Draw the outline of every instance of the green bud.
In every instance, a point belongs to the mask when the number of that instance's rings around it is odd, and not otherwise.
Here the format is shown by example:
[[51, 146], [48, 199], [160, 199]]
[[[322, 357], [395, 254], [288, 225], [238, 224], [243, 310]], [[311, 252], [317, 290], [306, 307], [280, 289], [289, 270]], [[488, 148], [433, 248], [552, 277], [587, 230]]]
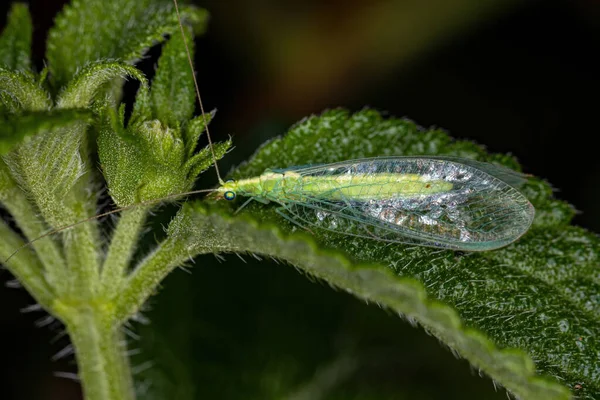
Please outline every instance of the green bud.
[[[104, 122], [98, 138], [98, 152], [111, 195], [118, 206], [122, 207], [191, 190], [196, 176], [213, 163], [212, 154], [205, 149], [196, 154], [188, 153], [180, 129], [167, 127], [158, 120], [139, 122], [127, 128], [122, 127], [122, 118], [115, 117], [115, 112], [106, 107]], [[216, 157], [221, 158], [230, 146], [229, 142], [215, 144]]]

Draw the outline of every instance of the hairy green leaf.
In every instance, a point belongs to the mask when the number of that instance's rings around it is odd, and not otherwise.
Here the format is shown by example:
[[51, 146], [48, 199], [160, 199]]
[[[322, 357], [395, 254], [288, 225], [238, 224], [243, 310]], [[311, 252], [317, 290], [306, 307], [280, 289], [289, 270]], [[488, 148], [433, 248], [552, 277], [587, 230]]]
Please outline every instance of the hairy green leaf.
[[10, 10], [6, 27], [0, 36], [0, 65], [11, 70], [21, 70], [28, 71], [31, 67], [31, 53], [32, 23], [27, 4], [15, 3]]
[[[155, 77], [152, 81], [151, 96], [153, 117], [171, 127], [177, 127], [192, 117], [195, 106], [195, 95], [193, 79], [190, 73], [190, 68], [183, 39], [180, 34], [176, 34], [167, 42], [162, 51]], [[185, 39], [188, 46], [193, 59], [194, 44], [191, 29], [184, 29], [186, 35]]]
[[216, 110], [214, 110], [202, 116], [201, 115], [191, 120], [187, 125], [184, 134], [184, 139], [186, 144], [188, 156], [192, 156], [196, 148], [197, 143], [199, 138], [206, 129], [208, 125], [212, 120], [215, 116]]
[[[598, 349], [596, 338], [600, 330], [598, 315], [598, 297], [600, 282], [597, 268], [600, 244], [596, 236], [568, 224], [574, 212], [570, 206], [552, 198], [549, 185], [533, 178], [524, 190], [537, 209], [536, 221], [530, 232], [514, 244], [496, 251], [468, 254], [412, 246], [383, 244], [376, 241], [319, 231], [313, 236], [275, 215], [274, 206], [252, 205], [236, 216], [231, 216], [237, 205], [225, 204], [198, 204], [186, 207], [170, 225], [168, 242], [173, 246], [170, 255], [180, 251], [175, 264], [194, 254], [212, 252], [251, 252], [288, 260], [309, 273], [365, 299], [379, 303], [414, 319], [449, 346], [518, 396], [530, 399], [569, 399], [569, 388], [582, 399], [600, 396]], [[351, 115], [341, 110], [335, 110], [305, 120], [292, 128], [284, 138], [271, 141], [260, 149], [252, 159], [234, 172], [233, 178], [259, 175], [265, 168], [340, 161], [346, 159], [385, 155], [448, 154], [516, 166], [514, 160], [505, 156], [486, 155], [482, 148], [469, 142], [453, 141], [441, 130], [422, 130], [409, 121], [393, 119], [385, 120], [376, 112], [367, 110]]]
[[31, 75], [20, 72], [9, 71], [0, 67], [0, 101], [6, 109], [13, 113], [19, 110], [45, 110], [51, 107], [52, 103], [49, 95]]
[[146, 380], [152, 383], [149, 391], [139, 395], [143, 400], [174, 398], [181, 400], [204, 399], [237, 400], [360, 400], [415, 399], [507, 400], [503, 389], [496, 392], [491, 381], [474, 376], [465, 360], [458, 360], [434, 338], [396, 317], [395, 313], [386, 312], [305, 276], [287, 265], [257, 260], [251, 256], [225, 255], [227, 261], [219, 262], [211, 255], [196, 258], [191, 274], [182, 271], [171, 274], [163, 283], [160, 294], [145, 315], [152, 323], [141, 328], [140, 354], [131, 361], [137, 366], [152, 360], [153, 367], [136, 376], [143, 388]]
[[221, 159], [230, 149], [232, 144], [231, 140], [223, 142], [214, 143], [212, 152], [209, 146], [204, 148], [188, 160], [188, 162], [184, 165], [184, 169], [188, 174], [188, 178], [192, 180], [212, 166], [214, 165], [213, 151], [214, 151], [214, 155], [217, 159]]
[[89, 175], [87, 155], [87, 150], [83, 148], [87, 142], [85, 135], [89, 120], [82, 118], [60, 126], [53, 126], [51, 130], [46, 130], [20, 143], [3, 158], [10, 167], [14, 177], [23, 190], [27, 191], [46, 221], [53, 227], [59, 227], [88, 217], [96, 211], [92, 201], [88, 203], [89, 197], [93, 194], [87, 191]]
[[61, 109], [63, 110], [45, 111], [27, 111], [19, 114], [15, 114], [0, 116], [0, 155], [4, 155], [25, 138], [30, 137], [45, 132], [66, 127], [77, 122], [90, 122], [92, 117], [91, 112], [83, 109]]
[[[59, 89], [69, 81], [78, 69], [90, 62], [102, 59], [119, 59], [129, 63], [135, 63], [153, 45], [163, 40], [165, 35], [178, 33], [179, 26], [172, 2], [163, 0], [75, 0], [64, 8], [55, 21], [55, 25], [49, 33], [47, 48], [47, 57], [52, 81], [55, 88]], [[204, 25], [207, 16], [206, 12], [192, 7], [184, 7], [181, 12], [186, 21], [194, 25]]]
[[142, 89], [147, 85], [147, 81], [142, 72], [135, 68], [120, 62], [110, 62], [98, 61], [89, 64], [79, 70], [70, 82], [58, 96], [57, 104], [57, 108], [87, 107], [96, 98], [99, 91], [104, 85], [117, 78], [133, 77], [142, 83]]

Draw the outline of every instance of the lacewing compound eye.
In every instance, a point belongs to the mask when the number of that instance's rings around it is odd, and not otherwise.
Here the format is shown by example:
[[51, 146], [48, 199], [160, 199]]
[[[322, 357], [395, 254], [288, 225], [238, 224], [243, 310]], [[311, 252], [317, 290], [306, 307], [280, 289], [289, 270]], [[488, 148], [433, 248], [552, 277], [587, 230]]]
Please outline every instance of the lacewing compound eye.
[[235, 192], [231, 191], [226, 191], [224, 194], [224, 198], [229, 201], [235, 200], [236, 196]]

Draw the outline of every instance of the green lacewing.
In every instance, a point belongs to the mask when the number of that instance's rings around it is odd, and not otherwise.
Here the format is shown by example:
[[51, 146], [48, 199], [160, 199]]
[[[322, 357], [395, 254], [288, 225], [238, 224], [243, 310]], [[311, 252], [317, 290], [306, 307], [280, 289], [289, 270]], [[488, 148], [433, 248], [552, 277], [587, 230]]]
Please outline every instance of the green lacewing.
[[402, 243], [467, 251], [484, 251], [506, 246], [521, 237], [531, 226], [535, 213], [534, 207], [516, 187], [525, 182], [525, 176], [509, 169], [491, 164], [453, 157], [384, 157], [344, 161], [330, 164], [314, 165], [268, 170], [258, 177], [225, 182], [217, 190], [226, 200], [234, 200], [238, 194], [263, 203], [271, 202], [280, 204], [276, 211], [291, 222], [304, 228], [316, 228], [385, 242]]

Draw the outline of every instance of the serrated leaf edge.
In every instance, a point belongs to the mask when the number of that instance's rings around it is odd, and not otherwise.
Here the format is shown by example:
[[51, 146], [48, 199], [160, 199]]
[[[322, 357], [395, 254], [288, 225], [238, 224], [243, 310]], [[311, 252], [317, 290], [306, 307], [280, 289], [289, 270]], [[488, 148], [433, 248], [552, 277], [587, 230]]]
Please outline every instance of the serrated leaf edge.
[[[408, 318], [413, 319], [434, 335], [444, 344], [448, 346], [519, 398], [552, 400], [571, 399], [570, 390], [552, 378], [535, 374], [535, 366], [530, 356], [519, 348], [499, 348], [482, 331], [464, 325], [455, 309], [444, 303], [428, 296], [421, 282], [411, 277], [399, 277], [382, 265], [369, 263], [354, 263], [347, 258], [345, 254], [334, 249], [322, 249], [313, 237], [303, 232], [286, 233], [274, 224], [260, 222], [246, 214], [234, 216], [218, 212], [211, 212], [204, 203], [200, 209], [197, 202], [193, 210], [201, 212], [208, 218], [217, 216], [234, 228], [237, 223], [248, 224], [254, 229], [272, 234], [274, 238], [284, 243], [307, 246], [306, 250], [297, 253], [318, 258], [327, 257], [352, 274], [345, 281], [345, 287], [340, 286], [340, 280], [333, 280], [319, 268], [315, 268], [298, 259], [285, 259], [305, 272], [328, 283], [363, 299], [391, 309]], [[407, 310], [404, 303], [388, 293], [396, 294], [402, 292], [409, 292], [422, 314]], [[226, 247], [220, 250], [227, 252], [252, 252], [281, 258], [281, 255], [250, 249]], [[388, 285], [373, 291], [367, 290], [375, 279]], [[483, 350], [483, 354], [489, 355], [486, 359], [476, 356], [475, 347]]]

